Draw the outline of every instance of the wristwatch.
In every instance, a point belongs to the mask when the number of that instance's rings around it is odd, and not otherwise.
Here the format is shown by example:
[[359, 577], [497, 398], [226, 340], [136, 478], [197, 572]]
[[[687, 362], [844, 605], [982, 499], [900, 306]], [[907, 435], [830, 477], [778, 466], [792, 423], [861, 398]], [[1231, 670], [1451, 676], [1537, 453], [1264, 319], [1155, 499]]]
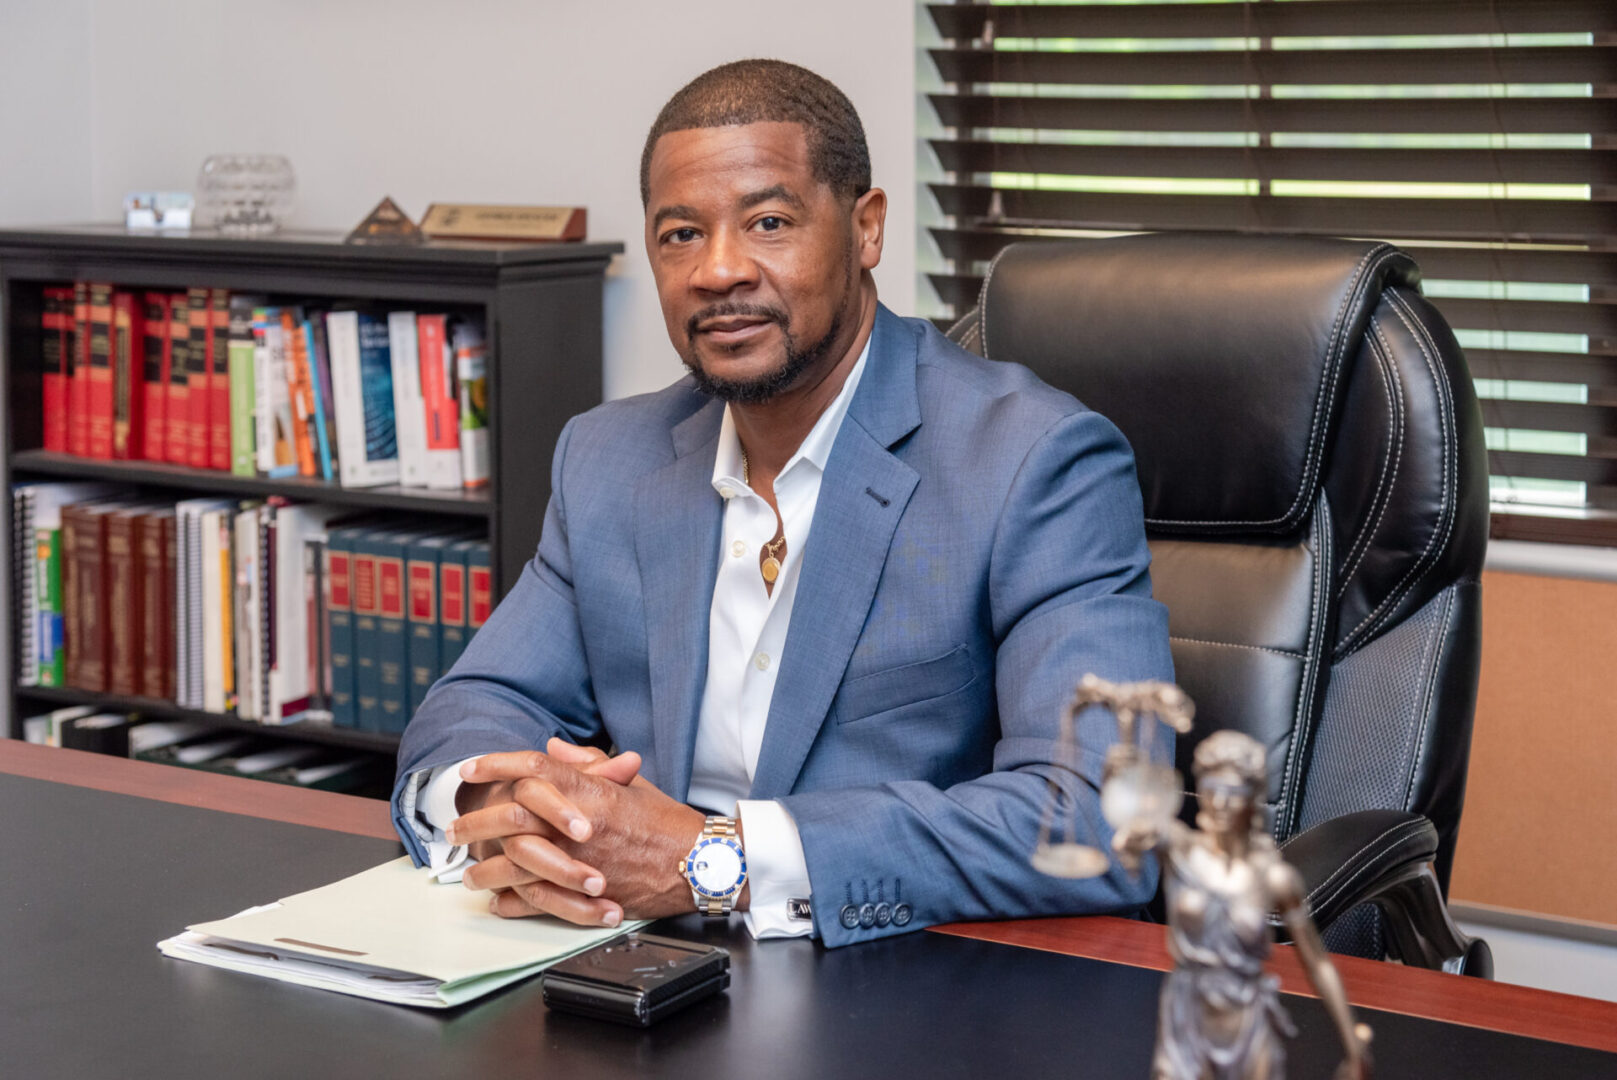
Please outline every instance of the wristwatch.
[[697, 909], [705, 916], [716, 917], [728, 916], [734, 909], [736, 901], [747, 879], [746, 858], [738, 837], [736, 818], [708, 816], [703, 830], [690, 851], [678, 867], [690, 886]]

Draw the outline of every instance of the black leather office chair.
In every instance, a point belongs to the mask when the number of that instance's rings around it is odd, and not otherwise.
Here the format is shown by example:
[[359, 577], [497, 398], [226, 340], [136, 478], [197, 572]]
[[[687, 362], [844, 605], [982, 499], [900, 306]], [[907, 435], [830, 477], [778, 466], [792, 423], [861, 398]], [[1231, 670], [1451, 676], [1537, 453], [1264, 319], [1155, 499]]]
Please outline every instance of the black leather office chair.
[[1177, 677], [1198, 705], [1197, 730], [1177, 744], [1183, 773], [1198, 738], [1221, 727], [1243, 730], [1269, 747], [1271, 829], [1307, 883], [1309, 903], [1333, 950], [1488, 976], [1492, 965], [1486, 944], [1460, 934], [1443, 905], [1463, 798], [1480, 653], [1480, 575], [1488, 530], [1487, 472], [1481, 415], [1461, 350], [1440, 315], [1419, 293], [1419, 268], [1396, 247], [1372, 242], [1226, 234], [1155, 234], [1101, 240], [1015, 243], [993, 260], [976, 308], [955, 326], [950, 337], [989, 358], [1020, 362], [1116, 422], [1134, 447], [1145, 505], [1156, 595], [1168, 606]]

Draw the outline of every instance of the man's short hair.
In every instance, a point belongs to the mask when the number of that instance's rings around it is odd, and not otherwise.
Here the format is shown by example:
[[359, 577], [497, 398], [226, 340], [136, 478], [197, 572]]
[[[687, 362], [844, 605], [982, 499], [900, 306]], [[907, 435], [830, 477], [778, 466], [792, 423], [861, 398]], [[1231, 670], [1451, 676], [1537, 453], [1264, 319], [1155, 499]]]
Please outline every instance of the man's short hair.
[[649, 168], [654, 146], [660, 137], [671, 132], [765, 122], [801, 123], [805, 131], [812, 172], [816, 179], [829, 185], [835, 194], [856, 200], [871, 188], [871, 173], [868, 149], [859, 116], [849, 98], [830, 81], [801, 66], [774, 59], [748, 59], [725, 64], [702, 73], [673, 95], [661, 110], [646, 139], [641, 160], [640, 181], [643, 206], [649, 203]]

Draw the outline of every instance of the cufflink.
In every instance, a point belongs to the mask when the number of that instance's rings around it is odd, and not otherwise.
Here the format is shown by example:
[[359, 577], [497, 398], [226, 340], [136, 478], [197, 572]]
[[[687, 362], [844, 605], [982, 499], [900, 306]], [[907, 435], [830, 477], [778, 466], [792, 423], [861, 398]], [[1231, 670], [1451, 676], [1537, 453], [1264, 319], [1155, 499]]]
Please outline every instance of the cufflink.
[[787, 916], [789, 920], [800, 921], [812, 921], [812, 911], [810, 899], [801, 898], [787, 898]]

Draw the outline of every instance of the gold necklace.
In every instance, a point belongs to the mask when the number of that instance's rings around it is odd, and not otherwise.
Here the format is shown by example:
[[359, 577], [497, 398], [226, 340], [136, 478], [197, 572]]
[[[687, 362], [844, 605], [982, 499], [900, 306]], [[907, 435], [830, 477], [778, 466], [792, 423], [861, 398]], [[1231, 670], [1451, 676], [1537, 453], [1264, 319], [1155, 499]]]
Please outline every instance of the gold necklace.
[[[760, 565], [760, 572], [767, 585], [773, 585], [779, 577], [786, 552], [786, 540], [782, 527], [782, 534], [762, 546], [763, 558]], [[750, 466], [744, 447], [741, 447], [741, 455], [743, 470], [743, 484], [750, 489]]]

